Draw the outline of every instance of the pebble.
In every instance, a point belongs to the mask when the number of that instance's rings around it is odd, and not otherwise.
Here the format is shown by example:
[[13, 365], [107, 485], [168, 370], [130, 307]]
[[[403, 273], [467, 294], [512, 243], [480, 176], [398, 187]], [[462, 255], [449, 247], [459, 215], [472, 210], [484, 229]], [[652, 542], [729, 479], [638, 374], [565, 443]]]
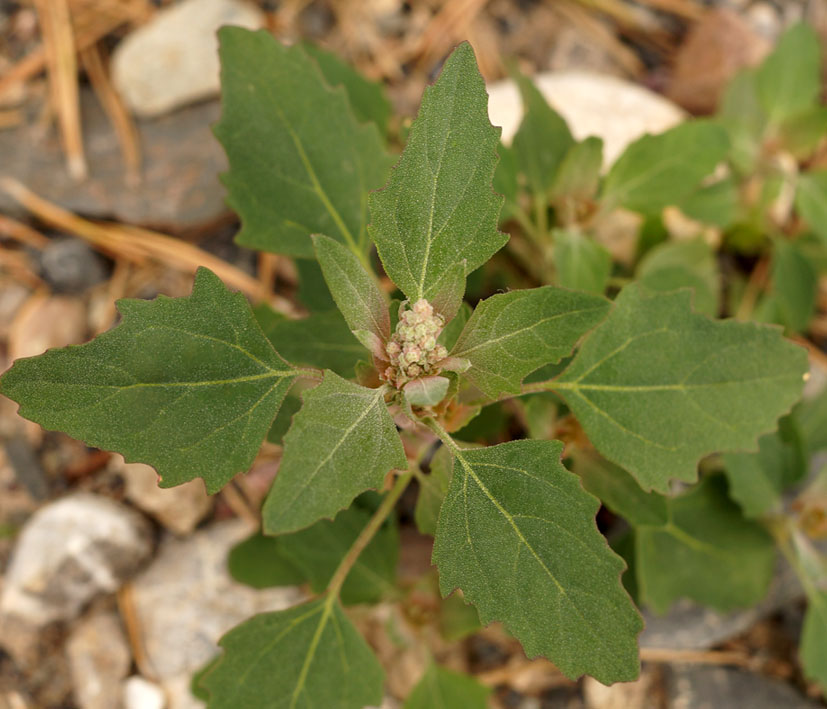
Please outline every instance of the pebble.
[[[562, 115], [576, 139], [581, 140], [589, 136], [600, 136], [604, 142], [604, 167], [610, 166], [629, 144], [646, 133], [660, 133], [678, 124], [686, 118], [685, 112], [675, 104], [650, 90], [621, 78], [582, 71], [565, 71], [538, 74], [533, 79], [538, 88], [552, 107]], [[522, 119], [522, 104], [514, 81], [509, 79], [489, 84], [489, 116], [493, 125], [502, 127], [502, 141], [509, 145]]]
[[67, 621], [75, 618], [89, 601], [100, 594], [115, 592], [124, 581], [133, 575], [151, 552], [149, 525], [139, 513], [107, 498], [82, 492], [73, 494], [43, 507], [30, 518], [21, 531], [5, 575], [0, 604], [0, 619], [11, 617], [37, 628], [54, 621]]
[[122, 698], [123, 709], [165, 709], [166, 705], [166, 699], [163, 690], [156, 684], [138, 675], [135, 675], [128, 678], [123, 684], [122, 691], [123, 689]]
[[112, 77], [115, 87], [132, 111], [140, 117], [155, 117], [199, 100], [216, 96], [220, 88], [217, 30], [226, 24], [256, 30], [264, 25], [264, 14], [251, 3], [234, 0], [184, 0], [158, 11], [149, 22], [128, 35], [116, 48], [112, 57]]
[[101, 257], [85, 243], [76, 239], [66, 238], [59, 238], [51, 241], [40, 254], [41, 275], [54, 290], [61, 293], [81, 293], [92, 286], [105, 280], [107, 276], [107, 270]]
[[131, 654], [119, 617], [114, 612], [96, 612], [80, 621], [70, 635], [66, 647], [66, 651], [73, 683], [73, 692], [79, 709], [111, 709], [118, 706], [122, 691], [120, 685], [130, 670]]

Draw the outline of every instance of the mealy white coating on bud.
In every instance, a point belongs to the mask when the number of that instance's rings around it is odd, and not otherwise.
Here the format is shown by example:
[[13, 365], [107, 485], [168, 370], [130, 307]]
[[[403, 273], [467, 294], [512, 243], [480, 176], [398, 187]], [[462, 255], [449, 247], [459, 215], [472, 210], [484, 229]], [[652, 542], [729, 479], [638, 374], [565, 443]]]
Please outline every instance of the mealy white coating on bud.
[[426, 299], [420, 299], [408, 309], [400, 308], [400, 318], [394, 333], [386, 346], [386, 352], [391, 366], [384, 371], [383, 378], [400, 388], [408, 381], [424, 375], [433, 375], [439, 372], [439, 362], [448, 355], [445, 347], [437, 344], [437, 338], [445, 324], [444, 319], [440, 314], [434, 312], [433, 306]]

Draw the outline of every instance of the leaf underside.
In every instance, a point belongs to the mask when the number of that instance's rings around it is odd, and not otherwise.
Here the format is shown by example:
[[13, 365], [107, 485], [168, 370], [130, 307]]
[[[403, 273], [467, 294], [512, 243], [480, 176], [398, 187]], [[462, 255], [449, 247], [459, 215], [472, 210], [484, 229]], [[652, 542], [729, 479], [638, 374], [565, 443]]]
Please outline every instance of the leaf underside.
[[440, 571], [440, 588], [444, 596], [457, 587], [478, 610], [483, 624], [500, 619], [522, 644], [528, 657], [544, 655], [571, 678], [586, 673], [605, 683], [633, 680], [640, 671], [636, 637], [643, 623], [619, 580], [625, 563], [612, 552], [593, 521], [600, 503], [581, 488], [578, 478], [560, 464], [563, 445], [557, 441], [514, 441], [477, 450], [456, 450], [453, 476], [439, 517], [433, 559]]
[[654, 295], [633, 284], [621, 291], [609, 316], [585, 341], [572, 362], [555, 383], [593, 443], [603, 455], [632, 473], [644, 489], [666, 491], [671, 478], [694, 482], [699, 459], [712, 452], [754, 450], [759, 436], [774, 429], [778, 418], [799, 399], [808, 365], [806, 351], [783, 338], [779, 329], [748, 323], [712, 320], [691, 311], [689, 290]]
[[464, 709], [488, 709], [488, 698], [492, 691], [470, 676], [442, 668], [431, 662], [422, 678], [413, 689], [404, 705], [404, 709], [456, 709], [460, 707]]
[[212, 494], [251, 464], [297, 372], [273, 349], [258, 325], [243, 294], [230, 292], [214, 274], [203, 268], [196, 273], [192, 296], [172, 299], [162, 295], [153, 301], [123, 300], [118, 303], [122, 324], [84, 345], [51, 350], [40, 356], [20, 360], [3, 376], [0, 391], [21, 404], [20, 414], [51, 430], [60, 430], [90, 445], [121, 453], [128, 461], [148, 463], [159, 472], [161, 487], [170, 487], [201, 476]]

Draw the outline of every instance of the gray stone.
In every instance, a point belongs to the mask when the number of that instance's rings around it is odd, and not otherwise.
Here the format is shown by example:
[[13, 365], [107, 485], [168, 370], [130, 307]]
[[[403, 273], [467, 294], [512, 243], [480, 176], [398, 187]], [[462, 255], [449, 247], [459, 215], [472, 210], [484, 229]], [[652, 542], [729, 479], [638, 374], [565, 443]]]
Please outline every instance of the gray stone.
[[746, 631], [759, 620], [768, 616], [782, 607], [803, 597], [803, 590], [795, 574], [785, 561], [779, 560], [777, 570], [767, 595], [760, 603], [750, 608], [726, 613], [721, 613], [686, 600], [677, 601], [666, 614], [659, 616], [648, 610], [644, 610], [645, 629], [640, 637], [640, 647], [645, 648], [662, 648], [680, 650], [701, 650], [710, 648]]
[[87, 493], [77, 493], [43, 507], [28, 520], [17, 541], [5, 578], [0, 604], [0, 619], [11, 617], [38, 628], [52, 621], [65, 621], [76, 617], [84, 606], [98, 594], [115, 592], [124, 581], [134, 574], [150, 553], [151, 549], [149, 525], [140, 514], [110, 499]]
[[66, 651], [73, 682], [73, 693], [79, 709], [111, 709], [119, 705], [122, 693], [121, 682], [128, 674], [131, 662], [131, 653], [119, 618], [114, 612], [95, 612], [80, 622], [73, 630], [66, 645]]
[[791, 685], [743, 670], [717, 666], [702, 666], [672, 665], [666, 674], [670, 709], [718, 709], [742, 707], [750, 709], [816, 709], [822, 705], [807, 699]]
[[146, 659], [156, 679], [162, 683], [198, 670], [218, 652], [217, 641], [229, 629], [258, 612], [283, 609], [302, 600], [302, 593], [294, 587], [256, 590], [235, 582], [227, 570], [227, 555], [231, 547], [251, 534], [253, 529], [243, 520], [232, 520], [215, 524], [182, 540], [170, 535], [162, 541], [156, 559], [133, 581], [132, 594], [144, 644]]
[[[84, 141], [90, 177], [79, 183], [68, 176], [58, 134], [53, 131], [45, 134], [36, 121], [29, 121], [17, 128], [0, 132], [0, 153], [3, 157], [0, 172], [23, 183], [39, 195], [71, 211], [88, 217], [108, 219], [173, 231], [191, 229], [214, 221], [228, 212], [218, 174], [226, 169], [226, 158], [210, 127], [219, 118], [218, 102], [202, 103], [152, 121], [138, 122], [137, 127], [143, 153], [142, 181], [135, 185], [128, 181], [116, 135], [91, 90], [84, 90], [81, 95]], [[0, 192], [0, 212], [24, 217], [24, 212], [16, 202], [4, 192]]]
[[51, 241], [40, 254], [41, 274], [54, 291], [65, 293], [81, 293], [92, 286], [105, 280], [107, 275], [105, 266], [101, 257], [85, 243], [79, 240], [70, 238], [59, 238]]

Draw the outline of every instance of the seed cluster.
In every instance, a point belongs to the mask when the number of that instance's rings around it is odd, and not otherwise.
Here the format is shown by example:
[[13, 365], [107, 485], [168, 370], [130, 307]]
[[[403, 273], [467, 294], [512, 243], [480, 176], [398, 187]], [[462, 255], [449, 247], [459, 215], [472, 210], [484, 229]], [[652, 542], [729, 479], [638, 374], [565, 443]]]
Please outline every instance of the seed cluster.
[[437, 339], [444, 325], [444, 318], [439, 314], [434, 312], [432, 305], [425, 299], [420, 299], [409, 309], [402, 312], [395, 331], [386, 347], [387, 358], [390, 363], [384, 373], [384, 379], [400, 387], [409, 381], [421, 376], [438, 373], [438, 363], [448, 355], [445, 347], [437, 343]]

